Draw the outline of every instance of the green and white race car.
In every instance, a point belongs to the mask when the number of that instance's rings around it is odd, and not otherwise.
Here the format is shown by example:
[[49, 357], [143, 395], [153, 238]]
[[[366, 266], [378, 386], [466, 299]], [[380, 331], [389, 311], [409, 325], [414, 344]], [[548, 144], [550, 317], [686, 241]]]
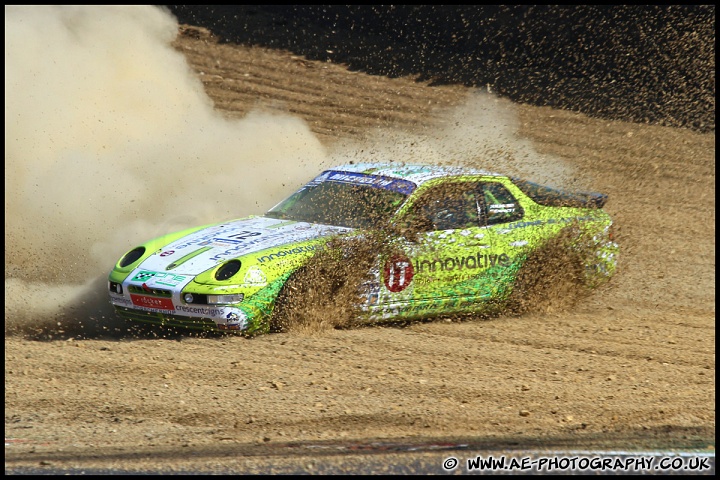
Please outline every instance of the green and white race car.
[[[294, 278], [314, 262], [335, 259], [332, 269], [354, 270], [359, 276], [352, 313], [360, 321], [375, 322], [386, 319], [411, 319], [450, 314], [480, 312], [510, 299], [524, 268], [537, 252], [564, 237], [563, 247], [577, 254], [585, 286], [594, 287], [608, 280], [617, 270], [618, 245], [613, 239], [611, 218], [602, 209], [608, 196], [597, 193], [571, 193], [502, 175], [467, 168], [423, 165], [349, 164], [327, 170], [262, 216], [254, 216], [190, 229], [156, 238], [134, 248], [122, 256], [109, 274], [109, 297], [117, 312], [129, 321], [202, 330], [235, 331], [250, 335], [283, 329], [277, 319], [289, 300], [302, 303], [304, 294], [290, 296]], [[367, 263], [358, 261], [351, 248], [365, 241], [371, 257]]]

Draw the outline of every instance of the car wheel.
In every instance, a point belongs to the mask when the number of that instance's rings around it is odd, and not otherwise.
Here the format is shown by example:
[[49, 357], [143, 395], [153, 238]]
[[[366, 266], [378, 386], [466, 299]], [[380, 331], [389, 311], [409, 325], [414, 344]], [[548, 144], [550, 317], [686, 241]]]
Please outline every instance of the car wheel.
[[313, 261], [308, 265], [301, 268], [291, 275], [278, 295], [270, 322], [270, 332], [301, 332], [310, 333], [323, 330], [348, 326], [351, 318], [352, 303], [346, 294], [347, 274], [334, 268], [329, 268], [325, 265], [319, 267], [320, 261]]
[[358, 240], [338, 240], [323, 250], [314, 255], [305, 265], [294, 272], [288, 279], [278, 295], [270, 322], [270, 332], [302, 331], [311, 332], [333, 328], [346, 328], [355, 325], [358, 315], [358, 309], [360, 302], [360, 285], [369, 278], [376, 254], [363, 247]]
[[587, 296], [589, 290], [586, 280], [585, 264], [588, 253], [584, 251], [578, 230], [574, 227], [567, 227], [557, 236], [529, 253], [517, 273], [507, 304], [507, 309], [511, 314], [540, 313], [549, 313], [566, 310], [576, 305], [579, 300]]
[[276, 333], [289, 331], [291, 323], [297, 323], [297, 319], [299, 314], [299, 308], [298, 304], [304, 296], [303, 290], [307, 289], [303, 284], [306, 275], [303, 268], [300, 268], [290, 276], [278, 294], [270, 321], [270, 332]]

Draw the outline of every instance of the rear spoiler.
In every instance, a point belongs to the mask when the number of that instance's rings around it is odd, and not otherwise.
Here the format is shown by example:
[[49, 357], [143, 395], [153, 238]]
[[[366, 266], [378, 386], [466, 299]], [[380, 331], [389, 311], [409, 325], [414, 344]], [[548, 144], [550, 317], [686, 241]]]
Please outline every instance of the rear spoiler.
[[603, 208], [609, 198], [607, 194], [591, 192], [568, 192], [516, 178], [512, 178], [513, 182], [527, 195], [534, 201], [542, 206], [559, 207], [592, 208], [599, 209]]

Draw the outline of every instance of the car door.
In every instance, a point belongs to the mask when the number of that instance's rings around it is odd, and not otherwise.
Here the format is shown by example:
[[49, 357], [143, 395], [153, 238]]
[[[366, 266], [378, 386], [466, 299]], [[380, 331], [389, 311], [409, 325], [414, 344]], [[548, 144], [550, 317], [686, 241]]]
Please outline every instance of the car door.
[[499, 296], [515, 280], [515, 275], [528, 251], [537, 244], [537, 236], [544, 227], [544, 222], [531, 220], [517, 197], [500, 181], [488, 181], [479, 183], [480, 194], [481, 216], [486, 224], [486, 234], [492, 248], [489, 254], [489, 267], [487, 271], [488, 278], [492, 279], [493, 287], [492, 296]]
[[486, 263], [485, 252], [491, 249], [485, 230], [484, 218], [481, 214], [481, 200], [478, 182], [456, 182], [442, 184], [428, 189], [413, 203], [402, 223], [405, 230], [393, 253], [386, 258], [380, 272], [382, 278], [380, 303], [394, 315], [415, 314], [449, 313], [460, 309], [463, 304], [474, 302], [478, 294], [477, 282], [483, 275]]

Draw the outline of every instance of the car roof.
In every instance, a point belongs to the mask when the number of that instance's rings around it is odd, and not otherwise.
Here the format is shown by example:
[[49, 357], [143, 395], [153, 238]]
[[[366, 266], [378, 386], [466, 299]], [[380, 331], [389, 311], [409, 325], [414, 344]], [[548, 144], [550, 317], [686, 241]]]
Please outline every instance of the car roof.
[[467, 175], [476, 175], [502, 177], [508, 177], [505, 175], [462, 166], [446, 166], [421, 164], [389, 163], [360, 163], [356, 164], [350, 164], [338, 165], [329, 170], [369, 174], [392, 178], [408, 180], [418, 185], [437, 178]]

